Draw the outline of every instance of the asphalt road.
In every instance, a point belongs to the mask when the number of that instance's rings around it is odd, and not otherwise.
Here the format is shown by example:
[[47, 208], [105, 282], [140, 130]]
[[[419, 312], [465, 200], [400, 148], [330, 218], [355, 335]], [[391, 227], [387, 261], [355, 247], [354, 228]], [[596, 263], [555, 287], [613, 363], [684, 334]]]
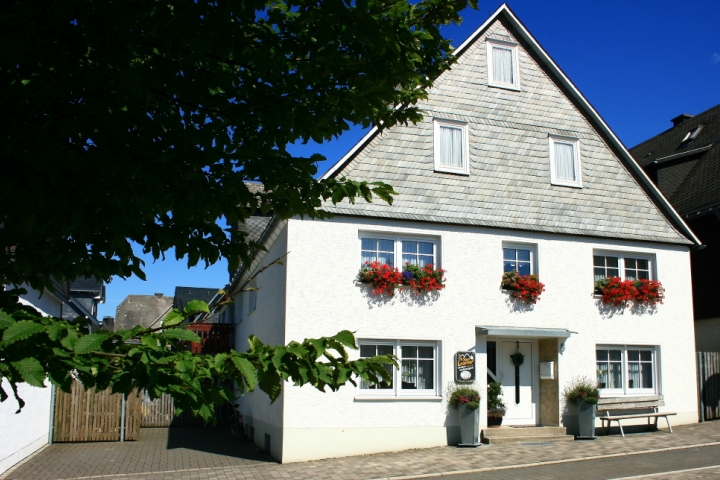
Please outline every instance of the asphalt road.
[[[647, 478], [654, 479], [689, 479], [694, 478], [711, 479], [720, 479], [720, 445], [654, 453], [622, 456], [603, 459], [577, 461], [532, 467], [517, 468], [469, 474], [445, 475], [441, 477], [448, 480], [457, 480], [486, 479], [490, 480], [521, 479], [573, 479], [578, 480]], [[539, 450], [548, 447], [538, 446]]]

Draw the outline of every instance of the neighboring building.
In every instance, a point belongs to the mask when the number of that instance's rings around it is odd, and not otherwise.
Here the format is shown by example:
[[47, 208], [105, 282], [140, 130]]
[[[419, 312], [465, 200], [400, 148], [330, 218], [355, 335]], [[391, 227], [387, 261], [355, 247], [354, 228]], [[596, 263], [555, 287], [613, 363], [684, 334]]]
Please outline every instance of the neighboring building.
[[[438, 79], [422, 106], [426, 117], [416, 125], [398, 125], [381, 133], [374, 129], [324, 176], [387, 182], [399, 192], [392, 206], [383, 202], [325, 205], [336, 216], [324, 221], [273, 218], [259, 237], [266, 250], [258, 250], [250, 263], [238, 270], [229, 287], [239, 346], [253, 333], [266, 343], [279, 344], [352, 330], [361, 344], [356, 357], [393, 351], [403, 361], [390, 389], [349, 385], [332, 394], [287, 384], [274, 404], [260, 390], [241, 397], [240, 407], [254, 440], [283, 462], [453, 444], [459, 441], [456, 413], [447, 409], [446, 388], [454, 383], [454, 353], [473, 350], [477, 357], [477, 386], [481, 393], [481, 426], [486, 425], [486, 374], [503, 381], [508, 411], [503, 425], [568, 425], [572, 411], [564, 406], [560, 394], [574, 376], [599, 376], [605, 396], [663, 395], [667, 410], [676, 412], [675, 425], [698, 421], [689, 249], [700, 242], [651, 182], [603, 120], [508, 8], [503, 5], [456, 50], [458, 62]], [[432, 263], [446, 269], [447, 288], [433, 295], [376, 296], [356, 279], [360, 267], [368, 259], [401, 266], [406, 262]], [[596, 278], [614, 275], [660, 279], [667, 292], [665, 302], [654, 309], [608, 307], [592, 292]], [[499, 287], [504, 270], [537, 273], [547, 289], [535, 306], [518, 303]], [[255, 278], [252, 291], [236, 294], [263, 266], [288, 253], [283, 265], [274, 265]], [[517, 376], [509, 356], [519, 350], [526, 356]], [[553, 362], [553, 379], [540, 379], [540, 362]]]
[[[0, 404], [0, 474], [39, 449], [49, 442], [52, 388], [47, 380], [45, 388], [36, 388], [23, 383], [17, 386], [19, 395], [26, 403], [21, 412], [16, 414], [18, 406], [14, 398], [10, 398]], [[20, 302], [38, 310], [42, 315], [70, 319], [80, 316], [85, 317], [92, 329], [99, 328], [100, 324], [96, 318], [97, 302], [103, 301], [104, 287], [103, 283], [81, 279], [75, 282], [54, 282], [54, 293], [47, 290], [41, 292], [26, 285], [21, 285], [28, 293], [20, 297]]]
[[720, 351], [720, 304], [717, 300], [716, 276], [720, 268], [720, 104], [696, 116], [683, 114], [671, 120], [674, 124], [672, 128], [632, 148], [630, 152], [707, 248], [693, 249], [691, 256], [694, 304], [696, 347], [698, 351]]
[[114, 322], [114, 330], [130, 329], [137, 325], [141, 325], [145, 327], [159, 326], [162, 320], [170, 311], [173, 307], [173, 297], [165, 296], [161, 293], [157, 293], [153, 295], [129, 295], [117, 306]]

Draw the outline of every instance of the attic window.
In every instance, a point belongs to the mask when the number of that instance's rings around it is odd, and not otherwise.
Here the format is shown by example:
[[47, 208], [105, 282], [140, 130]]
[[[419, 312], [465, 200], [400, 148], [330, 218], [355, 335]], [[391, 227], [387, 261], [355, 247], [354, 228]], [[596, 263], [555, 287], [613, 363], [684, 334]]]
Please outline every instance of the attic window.
[[688, 132], [683, 139], [681, 143], [689, 142], [690, 141], [695, 139], [703, 128], [703, 125], [699, 125], [693, 129]]
[[449, 120], [434, 119], [434, 155], [435, 171], [468, 175], [469, 171], [468, 129], [466, 123]]
[[486, 40], [487, 46], [488, 72], [488, 85], [498, 87], [515, 90], [519, 90], [518, 48], [517, 44], [509, 42], [489, 38]]
[[551, 184], [565, 186], [582, 188], [582, 178], [580, 164], [580, 145], [578, 139], [554, 136], [549, 136], [549, 146], [551, 178]]

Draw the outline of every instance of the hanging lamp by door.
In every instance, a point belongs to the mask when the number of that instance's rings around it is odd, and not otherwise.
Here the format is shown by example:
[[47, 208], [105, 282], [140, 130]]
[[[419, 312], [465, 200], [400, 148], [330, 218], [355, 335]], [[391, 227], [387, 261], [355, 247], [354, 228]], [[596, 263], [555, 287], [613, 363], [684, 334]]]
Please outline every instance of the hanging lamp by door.
[[515, 367], [515, 401], [516, 405], [520, 403], [520, 367], [524, 362], [524, 355], [520, 351], [519, 345], [519, 341], [517, 341], [517, 353], [510, 355], [512, 361]]

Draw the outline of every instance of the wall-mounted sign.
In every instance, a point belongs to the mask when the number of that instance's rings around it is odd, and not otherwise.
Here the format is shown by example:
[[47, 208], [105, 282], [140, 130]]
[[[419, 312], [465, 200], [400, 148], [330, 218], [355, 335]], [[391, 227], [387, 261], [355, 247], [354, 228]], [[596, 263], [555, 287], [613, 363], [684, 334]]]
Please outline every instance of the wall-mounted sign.
[[476, 377], [475, 368], [475, 352], [457, 352], [455, 356], [455, 380], [459, 382], [474, 382]]

